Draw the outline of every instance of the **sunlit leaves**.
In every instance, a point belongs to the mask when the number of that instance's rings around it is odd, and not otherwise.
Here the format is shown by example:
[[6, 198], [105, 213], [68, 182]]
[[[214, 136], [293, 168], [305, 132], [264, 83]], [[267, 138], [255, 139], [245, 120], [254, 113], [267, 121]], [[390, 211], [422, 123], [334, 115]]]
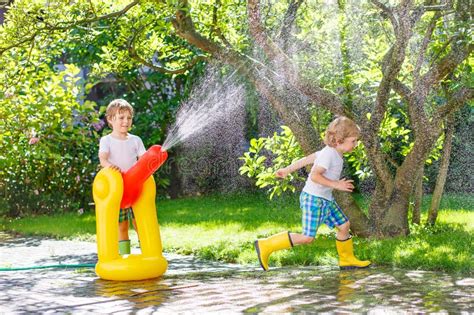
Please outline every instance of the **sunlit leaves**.
[[[84, 202], [83, 196], [87, 193], [91, 178], [91, 174], [95, 169], [95, 165], [90, 163], [91, 149], [96, 147], [97, 135], [90, 126], [97, 121], [94, 104], [88, 101], [81, 103], [80, 69], [73, 65], [65, 65], [63, 70], [55, 66], [56, 70], [46, 64], [35, 67], [26, 66], [14, 82], [10, 81], [8, 87], [1, 83], [0, 112], [0, 129], [8, 132], [2, 132], [2, 138], [0, 142], [1, 164], [0, 176], [5, 186], [4, 196], [9, 208], [1, 211], [10, 211], [10, 215], [20, 215], [28, 211], [37, 213], [44, 212], [65, 211]], [[55, 200], [53, 195], [57, 196], [61, 200]], [[6, 73], [15, 69], [5, 69]]]
[[[260, 188], [267, 188], [271, 198], [275, 195], [279, 195], [285, 191], [289, 190], [294, 192], [296, 190], [295, 181], [300, 181], [304, 178], [296, 172], [292, 173], [283, 179], [276, 178], [275, 173], [278, 169], [282, 168], [303, 157], [303, 153], [301, 148], [294, 137], [290, 129], [286, 126], [282, 126], [282, 131], [279, 135], [276, 131], [272, 137], [264, 137], [257, 139], [251, 139], [249, 151], [245, 153], [240, 159], [245, 162], [239, 169], [240, 174], [256, 179], [255, 185]], [[268, 163], [268, 157], [272, 158], [271, 163]]]

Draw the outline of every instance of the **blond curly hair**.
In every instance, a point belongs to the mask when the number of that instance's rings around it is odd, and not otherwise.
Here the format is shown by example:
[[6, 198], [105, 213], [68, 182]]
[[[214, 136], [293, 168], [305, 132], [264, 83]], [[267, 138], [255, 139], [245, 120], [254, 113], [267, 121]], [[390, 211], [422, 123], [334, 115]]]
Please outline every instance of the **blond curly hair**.
[[360, 137], [360, 129], [358, 125], [352, 120], [344, 116], [339, 116], [334, 120], [330, 123], [326, 130], [324, 142], [327, 145], [331, 147], [335, 147], [349, 137]]
[[107, 122], [110, 128], [111, 126], [108, 120], [112, 120], [117, 113], [120, 113], [124, 111], [129, 111], [133, 118], [134, 112], [133, 108], [126, 100], [122, 99], [116, 99], [112, 101], [111, 101], [107, 107], [105, 117], [106, 115]]

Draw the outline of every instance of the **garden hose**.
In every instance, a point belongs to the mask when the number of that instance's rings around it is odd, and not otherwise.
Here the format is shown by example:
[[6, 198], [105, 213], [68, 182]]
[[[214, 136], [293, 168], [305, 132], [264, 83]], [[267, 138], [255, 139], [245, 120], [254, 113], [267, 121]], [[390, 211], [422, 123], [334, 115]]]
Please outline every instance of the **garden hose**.
[[16, 271], [31, 270], [38, 269], [59, 268], [63, 269], [72, 268], [94, 268], [96, 264], [95, 263], [93, 264], [64, 264], [48, 265], [38, 266], [22, 267], [4, 268], [0, 268], [0, 272], [3, 271]]

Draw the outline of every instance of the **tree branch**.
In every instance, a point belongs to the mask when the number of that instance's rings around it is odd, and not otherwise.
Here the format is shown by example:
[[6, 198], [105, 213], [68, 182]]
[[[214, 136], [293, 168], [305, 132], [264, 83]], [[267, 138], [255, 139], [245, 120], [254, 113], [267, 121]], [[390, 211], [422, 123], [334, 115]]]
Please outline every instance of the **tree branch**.
[[135, 46], [135, 42], [138, 35], [142, 31], [144, 27], [136, 31], [129, 41], [128, 46], [128, 50], [130, 57], [134, 59], [144, 65], [152, 69], [161, 73], [174, 74], [180, 74], [185, 72], [192, 68], [197, 62], [207, 60], [206, 56], [200, 55], [195, 57], [189, 64], [182, 68], [178, 69], [170, 69], [162, 66], [156, 65], [152, 61], [148, 61], [138, 55]]
[[468, 100], [472, 100], [474, 96], [474, 88], [467, 87], [463, 87], [456, 92], [449, 98], [449, 102], [443, 106], [438, 108], [434, 114], [434, 118], [435, 122], [441, 122], [453, 113], [464, 105]]
[[[337, 96], [324, 90], [320, 87], [305, 80], [298, 74], [289, 58], [267, 35], [264, 27], [261, 22], [260, 15], [260, 5], [258, 0], [248, 0], [248, 10], [250, 29], [251, 34], [255, 40], [263, 49], [269, 59], [282, 67], [286, 76], [286, 83], [296, 88], [313, 102], [320, 105], [333, 113], [340, 115], [352, 116], [352, 114], [345, 111], [342, 103]], [[298, 9], [296, 7], [292, 7], [290, 11]]]
[[391, 8], [388, 7], [379, 1], [377, 0], [371, 0], [372, 3], [377, 7], [382, 10], [385, 15], [390, 19], [391, 23], [394, 28], [394, 30], [398, 29], [398, 23], [396, 18]]
[[189, 8], [187, 2], [183, 0], [181, 3], [181, 9], [177, 10], [175, 16], [171, 21], [174, 27], [177, 34], [182, 38], [192, 45], [200, 49], [213, 55], [218, 59], [222, 59], [223, 56], [230, 51], [216, 43], [196, 32], [193, 21], [187, 11]]
[[453, 8], [453, 5], [452, 0], [446, 0], [445, 4], [435, 5], [425, 5], [421, 6], [421, 9], [425, 12], [434, 11], [436, 12], [445, 11]]
[[[394, 44], [386, 54], [382, 63], [382, 68], [383, 76], [378, 89], [374, 107], [368, 129], [373, 131], [373, 142], [375, 145], [377, 135], [376, 131], [379, 127], [384, 115], [386, 106], [389, 100], [391, 88], [401, 69], [405, 58], [408, 42], [412, 34], [412, 30], [414, 22], [409, 15], [410, 6], [409, 4], [404, 7], [399, 7], [397, 11], [399, 11], [397, 24], [393, 25], [395, 33], [396, 40]], [[383, 8], [384, 12], [389, 9], [379, 2], [374, 0], [373, 2]]]
[[[386, 54], [382, 62], [382, 68], [383, 76], [378, 89], [373, 110], [370, 120], [362, 125], [362, 133], [366, 149], [378, 178], [384, 182], [387, 187], [391, 181], [391, 175], [386, 163], [387, 160], [379, 145], [378, 132], [385, 113], [387, 104], [389, 100], [392, 87], [396, 85], [401, 88], [404, 87], [396, 83], [397, 78], [405, 59], [407, 45], [412, 34], [413, 26], [420, 15], [411, 16], [410, 13], [412, 6], [412, 1], [402, 1], [398, 8], [390, 9], [380, 2], [376, 0], [370, 1], [381, 9], [384, 14], [388, 15], [392, 23], [396, 39], [393, 45]], [[406, 93], [406, 88], [400, 90]]]
[[189, 70], [194, 67], [194, 65], [200, 61], [205, 61], [209, 59], [205, 56], [201, 55], [197, 56], [189, 63], [185, 66], [179, 69], [171, 69], [164, 67], [156, 65], [152, 62], [150, 62], [144, 59], [137, 54], [135, 48], [131, 46], [130, 46], [128, 50], [131, 58], [135, 59], [135, 60], [144, 65], [152, 69], [161, 73], [170, 74], [180, 74], [185, 72]]
[[221, 29], [217, 26], [217, 19], [218, 19], [217, 15], [218, 9], [221, 4], [221, 0], [216, 0], [213, 11], [212, 24], [210, 31], [209, 37], [211, 37], [213, 33], [216, 33], [217, 37], [223, 42], [226, 47], [230, 48], [231, 46], [230, 42], [228, 41], [222, 33]]
[[330, 92], [325, 90], [318, 86], [314, 84], [312, 84], [301, 78], [297, 78], [299, 79], [292, 83], [296, 88], [310, 99], [314, 103], [337, 115], [342, 115], [353, 119], [353, 113], [349, 112], [344, 108], [343, 104], [338, 96]]
[[283, 43], [283, 49], [287, 54], [287, 50], [288, 40], [290, 36], [291, 30], [294, 25], [299, 7], [300, 7], [303, 2], [302, 0], [291, 0], [289, 4], [283, 20], [283, 21], [278, 37], [279, 41]]
[[[435, 64], [431, 66], [429, 70], [417, 81], [415, 81], [413, 89], [416, 93], [416, 98], [418, 102], [425, 100], [431, 89], [447, 76], [455, 70], [457, 66], [463, 62], [472, 52], [474, 48], [474, 45], [470, 39], [468, 32], [464, 32], [460, 28], [456, 35], [450, 38], [441, 50], [444, 52], [451, 43], [451, 49], [444, 57]], [[459, 1], [455, 9], [455, 19], [459, 22], [469, 24], [471, 21], [471, 9], [469, 1]], [[449, 6], [452, 1], [447, 1], [446, 5]]]
[[39, 28], [31, 35], [15, 43], [13, 43], [5, 47], [0, 47], [0, 55], [9, 50], [13, 48], [22, 46], [22, 45], [32, 41], [38, 36], [43, 33], [49, 34], [53, 31], [62, 31], [70, 29], [75, 26], [91, 23], [116, 17], [119, 17], [123, 15], [136, 5], [139, 4], [140, 0], [134, 0], [126, 6], [122, 10], [99, 16], [93, 18], [72, 22], [62, 22], [55, 25], [48, 25], [48, 27], [43, 27]]
[[39, 34], [36, 32], [31, 35], [16, 43], [13, 43], [5, 47], [0, 47], [0, 56], [5, 52], [13, 48], [18, 47], [19, 47], [24, 44], [32, 42]]
[[[467, 46], [463, 47], [456, 45], [453, 47], [451, 51], [436, 64], [426, 73], [421, 77], [419, 81], [415, 82], [414, 90], [420, 91], [421, 96], [427, 97], [426, 96], [434, 85], [438, 83], [443, 79], [450, 73], [470, 55], [474, 48], [474, 44], [470, 43]], [[456, 42], [456, 39], [453, 40]]]
[[74, 22], [64, 22], [62, 23], [67, 25], [65, 26], [53, 26], [53, 30], [65, 30], [77, 25], [93, 23], [98, 21], [105, 20], [112, 18], [120, 17], [126, 13], [132, 8], [140, 3], [140, 0], [134, 0], [123, 8], [122, 10], [99, 16], [93, 17], [95, 18], [86, 19]]
[[247, 8], [249, 22], [249, 26], [250, 32], [252, 36], [260, 47], [262, 47], [266, 54], [271, 60], [275, 60], [279, 55], [278, 49], [276, 45], [272, 42], [266, 33], [265, 29], [261, 22], [260, 9], [260, 4], [258, 0], [249, 0]]
[[408, 103], [410, 103], [410, 97], [412, 92], [410, 88], [400, 81], [401, 80], [396, 79], [393, 83], [393, 89]]
[[88, 0], [91, 11], [93, 12], [96, 17], [97, 15], [97, 13], [92, 2], [92, 0]]
[[420, 52], [417, 60], [416, 63], [414, 71], [414, 81], [417, 81], [419, 77], [421, 67], [424, 59], [425, 53], [436, 25], [437, 20], [440, 18], [441, 14], [437, 11], [432, 18], [426, 31], [422, 44], [420, 48]]

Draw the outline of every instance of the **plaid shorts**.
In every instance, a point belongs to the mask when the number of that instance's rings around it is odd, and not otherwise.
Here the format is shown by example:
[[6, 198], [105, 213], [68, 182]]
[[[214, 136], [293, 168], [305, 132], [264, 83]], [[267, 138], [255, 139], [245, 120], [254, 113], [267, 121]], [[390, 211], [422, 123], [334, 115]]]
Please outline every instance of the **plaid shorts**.
[[325, 224], [332, 229], [349, 221], [346, 215], [342, 211], [335, 201], [330, 201], [326, 199], [309, 194], [303, 191], [300, 196], [300, 207], [303, 211], [302, 216], [303, 234], [307, 236], [314, 237], [320, 225]]
[[134, 219], [135, 218], [134, 215], [132, 208], [127, 208], [125, 209], [120, 209], [119, 218], [119, 222], [121, 222]]

